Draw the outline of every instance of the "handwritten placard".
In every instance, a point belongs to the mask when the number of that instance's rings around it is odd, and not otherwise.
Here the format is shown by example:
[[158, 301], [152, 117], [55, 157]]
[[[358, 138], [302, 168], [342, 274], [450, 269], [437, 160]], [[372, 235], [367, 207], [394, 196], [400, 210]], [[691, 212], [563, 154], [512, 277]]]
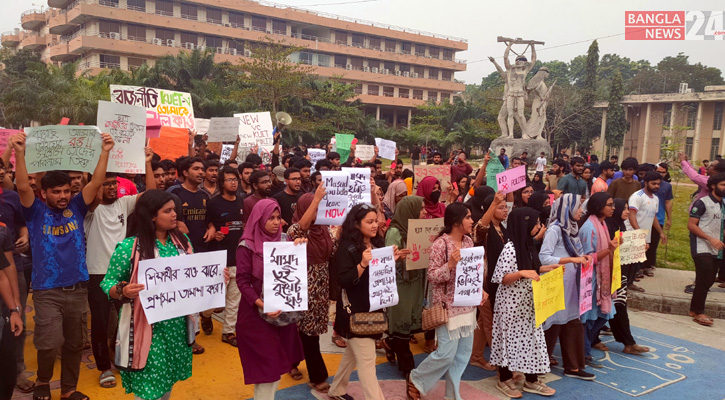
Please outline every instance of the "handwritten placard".
[[408, 234], [407, 247], [411, 250], [411, 254], [406, 257], [406, 270], [415, 270], [427, 268], [429, 264], [430, 248], [444, 226], [444, 218], [436, 218], [434, 219], [410, 219], [408, 223]]
[[380, 248], [371, 250], [372, 254], [372, 258], [369, 264], [369, 294], [370, 312], [397, 305], [399, 300], [397, 289], [394, 250], [392, 246]]
[[353, 134], [340, 134], [335, 134], [336, 142], [336, 150], [340, 155], [340, 159], [341, 163], [345, 163], [349, 157], [351, 152], [351, 147], [355, 138]]
[[191, 129], [195, 128], [194, 110], [190, 93], [172, 91], [170, 90], [134, 86], [118, 85], [110, 85], [111, 97], [111, 102], [115, 103], [141, 106], [145, 108], [147, 113], [148, 118], [159, 119], [162, 126]]
[[535, 312], [535, 319], [536, 327], [538, 327], [550, 317], [558, 311], [565, 309], [565, 303], [564, 280], [563, 276], [564, 270], [561, 266], [549, 272], [541, 275], [539, 281], [532, 280], [532, 284]]
[[224, 270], [226, 263], [226, 250], [141, 260], [138, 267], [138, 281], [145, 285], [145, 289], [139, 293], [139, 298], [149, 323], [154, 323], [211, 309], [225, 306], [226, 288], [224, 280]]
[[327, 192], [318, 206], [318, 210], [315, 224], [322, 225], [342, 225], [345, 217], [350, 208], [348, 207], [349, 201], [348, 193], [349, 183], [349, 174], [342, 171], [321, 171], [322, 179], [322, 185], [326, 188]]
[[355, 151], [356, 157], [363, 162], [367, 162], [371, 160], [375, 156], [374, 145], [364, 145], [358, 144]]
[[480, 305], [483, 299], [484, 263], [484, 248], [481, 246], [477, 247], [460, 249], [460, 254], [461, 258], [456, 265], [455, 288], [453, 306], [476, 306]]
[[647, 245], [646, 240], [648, 230], [644, 229], [637, 230], [622, 232], [622, 239], [623, 243], [620, 247], [620, 253], [621, 265], [625, 265], [642, 262], [646, 261], [646, 249]]
[[498, 191], [505, 193], [509, 193], [519, 189], [525, 187], [526, 183], [526, 167], [522, 165], [522, 166], [507, 170], [496, 175]]
[[309, 159], [312, 164], [312, 169], [311, 167], [312, 172], [316, 171], [316, 164], [317, 162], [326, 158], [326, 154], [325, 150], [321, 149], [308, 149], [308, 153]]
[[396, 158], [395, 149], [396, 151], [396, 142], [389, 140], [379, 138], [375, 138], [375, 141], [378, 148], [378, 155], [382, 158], [390, 160], [395, 160]]
[[592, 308], [593, 290], [593, 260], [588, 263], [581, 265], [580, 280], [579, 307], [580, 316]]
[[195, 123], [195, 127], [197, 135], [203, 135], [208, 133], [210, 125], [210, 119], [196, 118], [194, 119]]
[[115, 144], [109, 155], [107, 172], [144, 174], [145, 170], [145, 155], [144, 150], [146, 139], [146, 110], [142, 107], [131, 105], [119, 104], [103, 101], [98, 101], [97, 126], [104, 132], [108, 133], [113, 137]]
[[486, 167], [486, 185], [492, 188], [496, 191], [499, 191], [497, 183], [497, 175], [505, 171], [504, 167], [501, 163], [497, 156], [492, 155]]
[[222, 147], [220, 154], [220, 163], [223, 164], [230, 158], [233, 151], [234, 145], [228, 144], [224, 144]]
[[240, 123], [240, 117], [216, 117], [210, 119], [209, 127], [207, 132], [208, 142], [234, 142], [239, 135]]
[[371, 203], [370, 168], [353, 168], [343, 167], [341, 171], [348, 173], [349, 177], [348, 182], [348, 190], [349, 208], [360, 203]]
[[[10, 144], [10, 137], [20, 132], [19, 130], [5, 129], [0, 129], [0, 151], [4, 151]], [[14, 151], [11, 152], [11, 156], [9, 161], [14, 165], [16, 164]], [[5, 168], [9, 170], [8, 166]]]
[[[619, 245], [614, 251], [612, 258], [612, 273], [611, 294], [614, 294], [617, 290], [621, 288], [622, 284], [621, 253]], [[615, 239], [621, 238], [621, 233], [618, 229], [614, 234]]]
[[26, 146], [26, 162], [28, 173], [32, 173], [53, 170], [68, 170], [86, 172], [93, 172], [100, 156], [102, 140], [100, 130], [94, 126], [55, 125], [26, 128], [27, 137]]
[[273, 126], [271, 116], [269, 112], [254, 112], [252, 113], [244, 113], [234, 114], [234, 117], [240, 118], [239, 134], [240, 139], [239, 147], [250, 148], [256, 145], [263, 146], [273, 146], [274, 142], [273, 137]]
[[149, 138], [149, 145], [153, 150], [156, 153], [163, 159], [175, 160], [180, 157], [188, 155], [189, 151], [189, 135], [188, 130], [184, 128], [162, 127], [159, 137]]
[[422, 179], [428, 176], [434, 176], [440, 183], [443, 194], [451, 184], [451, 173], [450, 166], [446, 165], [417, 165], [413, 167], [415, 176], [414, 183], [414, 189], [417, 189], [418, 184], [422, 181]]
[[263, 247], [264, 275], [263, 279], [264, 313], [280, 311], [286, 312], [295, 311], [306, 311], [308, 307], [307, 244], [296, 245], [292, 242], [264, 242]]

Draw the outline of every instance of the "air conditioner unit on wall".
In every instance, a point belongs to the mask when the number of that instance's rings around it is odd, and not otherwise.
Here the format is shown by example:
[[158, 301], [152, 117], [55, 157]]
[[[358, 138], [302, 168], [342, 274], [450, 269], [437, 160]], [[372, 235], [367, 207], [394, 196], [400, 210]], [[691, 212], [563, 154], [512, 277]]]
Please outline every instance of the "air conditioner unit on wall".
[[158, 45], [162, 45], [162, 40], [158, 38], [154, 38], [153, 40], [153, 44]]
[[413, 73], [413, 77], [416, 78], [420, 77], [419, 76], [419, 73]]
[[186, 49], [192, 50], [195, 49], [196, 45], [190, 42], [187, 42], [183, 44], [183, 47]]
[[403, 75], [404, 77], [408, 77], [410, 76], [410, 72], [406, 71], [404, 73], [403, 71]]
[[373, 73], [379, 73], [379, 68], [377, 67], [373, 67], [372, 70]]
[[390, 74], [390, 70], [389, 69], [385, 69], [384, 68], [383, 73], [387, 75]]
[[230, 48], [229, 50], [229, 54], [233, 55], [237, 55], [237, 49], [235, 48]]
[[247, 57], [251, 57], [252, 55], [252, 54], [251, 50], [247, 49], [245, 49], [244, 52], [244, 56]]
[[121, 37], [120, 33], [114, 32], [109, 33], [109, 35], [110, 39], [114, 39], [119, 40]]
[[353, 69], [352, 66], [353, 68], [352, 64], [346, 64], [346, 70], [351, 70]]
[[167, 39], [166, 41], [166, 45], [169, 47], [176, 47], [176, 43], [175, 40], [171, 39]]
[[370, 72], [370, 68], [369, 66], [365, 66], [364, 68], [364, 72]]
[[395, 72], [396, 77], [397, 76], [401, 76], [402, 72], [403, 71], [397, 70]]
[[222, 54], [224, 53], [224, 49], [221, 47], [217, 47], [216, 49], [216, 53]]

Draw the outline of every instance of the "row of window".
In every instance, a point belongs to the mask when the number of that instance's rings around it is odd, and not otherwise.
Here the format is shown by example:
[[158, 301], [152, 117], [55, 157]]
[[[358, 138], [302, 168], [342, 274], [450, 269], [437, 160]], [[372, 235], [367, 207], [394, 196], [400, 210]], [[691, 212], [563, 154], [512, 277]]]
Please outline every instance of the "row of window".
[[[694, 130], [696, 126], [698, 103], [686, 103], [680, 109], [687, 112], [687, 120], [686, 125], [690, 130]], [[715, 103], [715, 110], [713, 124], [713, 130], [722, 130], [723, 118], [723, 112], [725, 103], [721, 102]], [[664, 104], [663, 117], [663, 125], [669, 127], [672, 123], [671, 119], [672, 113], [672, 103]]]

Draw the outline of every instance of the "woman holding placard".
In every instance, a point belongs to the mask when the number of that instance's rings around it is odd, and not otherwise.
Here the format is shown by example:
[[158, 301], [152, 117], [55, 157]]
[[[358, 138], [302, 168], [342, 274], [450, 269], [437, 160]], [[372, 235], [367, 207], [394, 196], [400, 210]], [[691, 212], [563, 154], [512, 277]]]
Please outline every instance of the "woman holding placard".
[[542, 266], [537, 253], [534, 238], [541, 229], [538, 211], [528, 207], [522, 207], [513, 209], [509, 216], [507, 230], [510, 241], [504, 246], [496, 264], [491, 282], [499, 284], [494, 309], [492, 340], [490, 362], [499, 367], [499, 381], [495, 387], [507, 396], [514, 398], [523, 397], [513, 379], [513, 370], [525, 373], [523, 391], [548, 396], [554, 395], [556, 391], [538, 380], [538, 375], [550, 372], [549, 359], [543, 329], [536, 326], [533, 295], [532, 280], [540, 280], [539, 273], [549, 272], [560, 265], [550, 265]]
[[[446, 377], [446, 389], [445, 398], [450, 399], [461, 400], [460, 387], [461, 377], [467, 366], [472, 352], [473, 337], [476, 326], [476, 306], [453, 306], [456, 281], [456, 267], [461, 258], [461, 249], [473, 248], [473, 240], [469, 237], [473, 224], [469, 207], [461, 203], [452, 203], [445, 209], [444, 227], [438, 237], [430, 247], [430, 262], [427, 275], [431, 290], [431, 305], [442, 304], [447, 308], [448, 322], [437, 327], [438, 347], [415, 369], [411, 371], [406, 380], [408, 399], [417, 400], [431, 392], [441, 378]], [[487, 299], [484, 291], [482, 303]]]
[[[236, 253], [237, 269], [236, 281], [242, 296], [239, 307], [236, 329], [238, 348], [243, 369], [245, 385], [254, 384], [255, 400], [274, 400], [281, 375], [289, 373], [292, 366], [304, 359], [301, 341], [295, 322], [280, 327], [262, 319], [260, 313], [264, 308], [264, 302], [262, 298], [264, 270], [263, 250], [265, 242], [279, 242], [281, 238], [281, 219], [279, 204], [273, 199], [263, 199], [254, 205]], [[267, 317], [274, 319], [281, 317], [281, 311], [266, 313]], [[306, 239], [297, 238], [295, 244], [305, 243]]]

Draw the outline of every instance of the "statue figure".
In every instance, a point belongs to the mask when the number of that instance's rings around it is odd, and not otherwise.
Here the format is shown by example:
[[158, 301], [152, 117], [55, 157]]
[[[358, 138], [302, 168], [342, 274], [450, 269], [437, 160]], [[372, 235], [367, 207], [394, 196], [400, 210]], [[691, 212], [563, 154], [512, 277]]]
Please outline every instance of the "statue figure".
[[524, 138], [537, 139], [544, 139], [542, 133], [546, 120], [546, 109], [555, 81], [552, 87], [547, 89], [545, 79], [549, 77], [549, 72], [547, 67], [541, 67], [537, 72], [528, 82], [526, 88], [528, 93], [533, 94], [532, 107], [530, 118], [527, 122], [528, 127], [528, 131], [524, 133]]

